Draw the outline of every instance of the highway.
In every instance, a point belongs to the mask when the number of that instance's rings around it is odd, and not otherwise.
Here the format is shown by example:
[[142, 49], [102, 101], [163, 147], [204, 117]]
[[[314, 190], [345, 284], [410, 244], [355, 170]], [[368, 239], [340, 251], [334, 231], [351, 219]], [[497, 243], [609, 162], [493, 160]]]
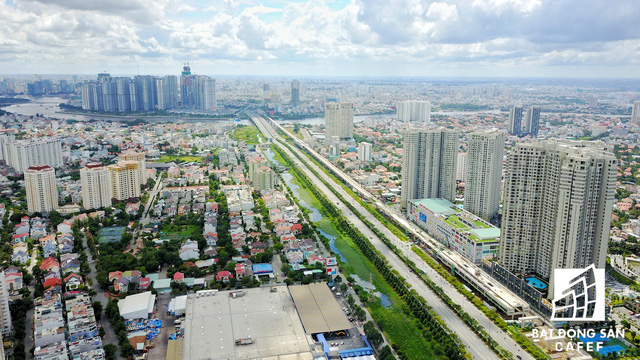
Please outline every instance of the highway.
[[[321, 192], [340, 209], [346, 218], [357, 227], [386, 258], [391, 266], [418, 292], [444, 321], [451, 330], [456, 333], [474, 359], [494, 359], [498, 356], [426, 285], [422, 281], [395, 253], [384, 244], [368, 226], [352, 213], [346, 205], [329, 189], [325, 185], [309, 168], [310, 167], [319, 173], [323, 171], [310, 161], [302, 162], [287, 148], [276, 141], [280, 137], [275, 130], [269, 125], [265, 119], [252, 113], [248, 113], [265, 137], [274, 139], [273, 143], [285, 152], [308, 177]], [[400, 242], [384, 225], [372, 217], [368, 219], [381, 231], [391, 239]], [[329, 183], [346, 199], [350, 197], [340, 185], [328, 179]], [[367, 210], [363, 208], [355, 201], [352, 205], [362, 214], [366, 214]], [[514, 348], [513, 352], [522, 356], [527, 359], [533, 359], [525, 353]], [[467, 306], [460, 302], [464, 309], [475, 308], [469, 301]], [[431, 276], [438, 283], [445, 280]], [[402, 243], [404, 248], [408, 247], [406, 243]], [[513, 344], [518, 345], [510, 339]], [[497, 334], [492, 331], [492, 335]], [[302, 158], [306, 159], [303, 154]], [[426, 263], [423, 267], [427, 267]]]

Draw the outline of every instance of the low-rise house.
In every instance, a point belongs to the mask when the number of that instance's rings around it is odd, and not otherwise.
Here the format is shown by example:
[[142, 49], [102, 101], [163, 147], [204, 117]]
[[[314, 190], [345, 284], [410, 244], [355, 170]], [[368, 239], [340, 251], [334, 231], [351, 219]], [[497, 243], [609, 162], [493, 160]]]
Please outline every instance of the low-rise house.
[[43, 257], [48, 258], [48, 257], [57, 255], [58, 250], [56, 244], [52, 242], [47, 242], [42, 246], [43, 250]]
[[205, 257], [212, 258], [216, 256], [217, 256], [218, 252], [216, 248], [212, 246], [208, 246], [208, 247], [204, 249], [204, 253], [203, 253]]
[[32, 227], [30, 231], [30, 237], [35, 240], [37, 240], [45, 236], [46, 236], [46, 230], [44, 225], [37, 225], [33, 227]]
[[63, 242], [59, 243], [58, 248], [58, 252], [61, 254], [65, 254], [73, 252], [74, 248], [74, 243], [73, 241], [65, 240]]
[[5, 281], [8, 291], [17, 291], [23, 288], [23, 275], [19, 268], [14, 266], [11, 266], [4, 270], [5, 277]]
[[[27, 237], [30, 231], [30, 226], [28, 221], [28, 217], [27, 217], [23, 218], [22, 222], [16, 225], [14, 229], [14, 234], [17, 235], [27, 234]], [[26, 222], [24, 219], [26, 218]]]
[[73, 224], [71, 220], [65, 220], [57, 226], [57, 232], [62, 233], [71, 233]]
[[81, 264], [80, 260], [76, 259], [72, 259], [72, 260], [67, 261], [65, 265], [62, 266], [62, 271], [63, 273], [74, 272], [79, 272]]
[[77, 290], [82, 283], [83, 285], [83, 280], [81, 276], [74, 273], [68, 275], [68, 276], [64, 278], [64, 281], [67, 291], [70, 291]]
[[44, 272], [51, 272], [49, 271], [58, 272], [58, 274], [60, 270], [60, 266], [57, 260], [53, 257], [47, 257], [46, 259], [41, 262], [40, 269]]
[[198, 259], [199, 255], [198, 244], [195, 242], [188, 240], [181, 247], [179, 251], [179, 257], [184, 261], [186, 261], [190, 259]]
[[17, 234], [13, 235], [12, 242], [15, 244], [19, 242], [27, 242], [29, 235], [28, 233], [23, 233], [21, 234]]
[[221, 271], [216, 274], [216, 280], [218, 281], [227, 282], [231, 281], [229, 280], [235, 277], [234, 276], [231, 272], [227, 271]]
[[28, 249], [25, 242], [21, 242], [15, 245], [14, 245], [12, 257], [12, 262], [18, 263], [21, 264], [25, 264], [29, 261], [30, 255], [29, 257]]
[[127, 292], [129, 288], [130, 281], [129, 279], [125, 277], [121, 277], [121, 278], [115, 280], [113, 284], [114, 290], [116, 292], [122, 293]]
[[218, 234], [216, 233], [209, 232], [205, 234], [205, 239], [208, 246], [216, 246], [217, 244], [218, 238]]
[[44, 289], [47, 289], [53, 287], [59, 286], [62, 284], [62, 280], [58, 278], [49, 278], [43, 283]]

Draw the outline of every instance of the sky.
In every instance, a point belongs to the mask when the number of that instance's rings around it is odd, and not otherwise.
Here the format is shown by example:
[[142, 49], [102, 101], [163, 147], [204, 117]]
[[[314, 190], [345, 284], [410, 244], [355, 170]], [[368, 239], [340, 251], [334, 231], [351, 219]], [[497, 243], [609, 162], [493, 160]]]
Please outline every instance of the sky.
[[388, 0], [310, 0], [306, 1], [174, 0], [0, 0], [0, 74], [94, 74], [105, 71], [115, 74], [179, 74], [183, 63], [188, 60], [193, 73], [207, 75], [310, 76], [424, 76], [640, 78], [640, 6], [637, 0]]

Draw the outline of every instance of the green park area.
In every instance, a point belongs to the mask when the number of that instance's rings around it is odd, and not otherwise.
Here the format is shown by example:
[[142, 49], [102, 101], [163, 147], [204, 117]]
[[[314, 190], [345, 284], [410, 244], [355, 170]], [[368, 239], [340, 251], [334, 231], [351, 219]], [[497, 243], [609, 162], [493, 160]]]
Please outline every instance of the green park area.
[[164, 228], [160, 237], [160, 240], [171, 240], [176, 239], [180, 240], [190, 238], [194, 232], [198, 231], [199, 227], [195, 225], [183, 225], [179, 226], [175, 225], [169, 225]]
[[169, 155], [164, 155], [158, 159], [159, 162], [169, 162], [173, 161], [177, 163], [190, 162], [200, 162], [204, 159], [203, 158], [198, 156], [189, 156]]
[[243, 141], [247, 144], [259, 144], [259, 140], [258, 136], [259, 132], [258, 128], [254, 126], [248, 126], [238, 125], [233, 131], [229, 138], [239, 141]]

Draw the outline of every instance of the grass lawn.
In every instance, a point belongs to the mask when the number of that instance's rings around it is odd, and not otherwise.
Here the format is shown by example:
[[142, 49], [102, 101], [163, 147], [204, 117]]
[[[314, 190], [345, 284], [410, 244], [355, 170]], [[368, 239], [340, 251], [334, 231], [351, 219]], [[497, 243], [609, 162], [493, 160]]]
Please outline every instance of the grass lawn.
[[180, 226], [180, 229], [176, 231], [164, 231], [162, 235], [161, 234], [161, 238], [166, 239], [168, 238], [173, 239], [182, 239], [190, 237], [194, 232], [199, 230], [198, 226], [192, 225], [183, 225], [185, 226]]
[[200, 162], [204, 159], [202, 157], [194, 156], [186, 156], [168, 155], [164, 155], [158, 159], [159, 162], [169, 162], [174, 161], [179, 163], [180, 162]]
[[254, 126], [237, 126], [229, 137], [237, 141], [243, 141], [247, 144], [259, 144], [258, 136], [259, 132], [258, 128]]

